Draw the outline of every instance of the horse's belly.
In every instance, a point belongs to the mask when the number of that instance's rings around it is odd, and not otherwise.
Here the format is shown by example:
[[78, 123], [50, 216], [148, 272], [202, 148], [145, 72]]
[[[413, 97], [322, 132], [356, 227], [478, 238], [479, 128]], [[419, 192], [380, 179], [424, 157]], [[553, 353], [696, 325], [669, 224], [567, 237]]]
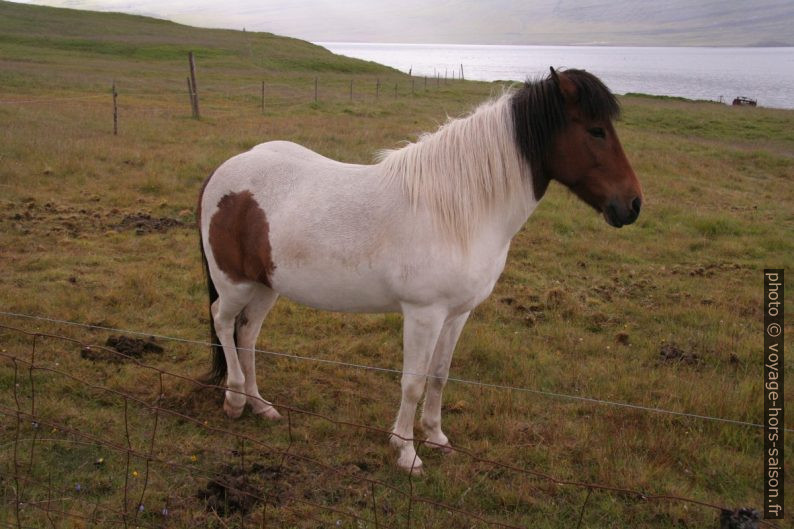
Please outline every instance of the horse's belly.
[[377, 313], [382, 312], [396, 312], [400, 310], [399, 300], [386, 286], [380, 275], [372, 271], [349, 269], [324, 270], [312, 267], [303, 267], [299, 269], [285, 269], [277, 269], [272, 278], [272, 288], [281, 295], [299, 303], [315, 308], [329, 311]]

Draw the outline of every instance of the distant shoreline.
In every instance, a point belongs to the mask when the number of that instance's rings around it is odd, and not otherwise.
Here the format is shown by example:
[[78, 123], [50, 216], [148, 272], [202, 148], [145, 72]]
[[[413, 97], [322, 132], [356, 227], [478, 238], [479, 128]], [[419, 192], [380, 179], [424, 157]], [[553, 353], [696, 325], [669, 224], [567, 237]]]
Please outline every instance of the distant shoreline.
[[547, 74], [549, 66], [557, 68], [583, 68], [596, 73], [616, 93], [642, 93], [696, 100], [706, 100], [729, 103], [739, 96], [752, 98], [765, 108], [794, 108], [794, 51], [794, 47], [702, 47], [682, 46], [670, 47], [648, 46], [571, 46], [444, 44], [340, 42], [319, 41], [316, 43], [337, 54], [380, 63], [419, 77], [479, 80], [489, 82], [503, 80], [519, 82]]

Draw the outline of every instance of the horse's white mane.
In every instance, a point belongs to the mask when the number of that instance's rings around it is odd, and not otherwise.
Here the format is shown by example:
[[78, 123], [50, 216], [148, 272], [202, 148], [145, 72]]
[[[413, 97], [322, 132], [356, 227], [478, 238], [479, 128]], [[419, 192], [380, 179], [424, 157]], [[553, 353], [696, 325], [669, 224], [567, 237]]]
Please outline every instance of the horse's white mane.
[[524, 182], [529, 182], [528, 169], [516, 147], [510, 101], [511, 93], [507, 92], [501, 96], [483, 103], [467, 116], [450, 120], [435, 132], [423, 134], [417, 141], [399, 149], [381, 151], [377, 157], [387, 179], [400, 184], [414, 209], [421, 203], [428, 208], [437, 224], [446, 237], [466, 245], [478, 223], [484, 215], [513, 197], [524, 196]]

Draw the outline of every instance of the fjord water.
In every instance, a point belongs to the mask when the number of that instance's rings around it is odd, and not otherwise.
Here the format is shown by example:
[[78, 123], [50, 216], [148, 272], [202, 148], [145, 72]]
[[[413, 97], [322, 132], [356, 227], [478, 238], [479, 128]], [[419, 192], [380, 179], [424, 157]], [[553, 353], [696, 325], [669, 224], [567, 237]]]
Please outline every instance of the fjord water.
[[519, 81], [547, 74], [549, 67], [583, 68], [597, 75], [616, 93], [638, 92], [642, 93], [731, 102], [736, 95], [756, 99], [761, 107], [794, 108], [794, 47], [764, 48], [648, 47], [479, 45], [364, 43], [318, 43], [335, 53], [381, 63], [418, 76], [459, 76], [461, 63], [465, 78], [484, 81], [507, 80]]

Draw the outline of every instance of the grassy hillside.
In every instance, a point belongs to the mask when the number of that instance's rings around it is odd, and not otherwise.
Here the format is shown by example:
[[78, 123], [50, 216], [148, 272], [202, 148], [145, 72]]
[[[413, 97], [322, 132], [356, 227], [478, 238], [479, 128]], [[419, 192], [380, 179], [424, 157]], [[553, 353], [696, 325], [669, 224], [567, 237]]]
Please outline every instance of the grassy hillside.
[[151, 18], [113, 13], [91, 12], [0, 2], [0, 40], [4, 59], [38, 63], [56, 60], [83, 63], [87, 58], [126, 61], [117, 64], [119, 76], [123, 75], [122, 68], [128, 68], [141, 61], [164, 63], [171, 61], [183, 61], [188, 50], [192, 50], [206, 61], [205, 66], [236, 68], [247, 66], [265, 72], [298, 71], [352, 73], [384, 73], [390, 70], [381, 65], [335, 55], [323, 48], [304, 41], [269, 34], [221, 30], [197, 30], [191, 27]]
[[[0, 310], [197, 340], [207, 340], [206, 292], [193, 225], [196, 196], [204, 178], [223, 160], [262, 141], [288, 139], [345, 162], [369, 163], [375, 151], [411, 139], [501, 90], [500, 86], [469, 82], [427, 85], [382, 66], [339, 57], [310, 44], [273, 35], [196, 29], [139, 17], [0, 4]], [[452, 377], [761, 423], [762, 268], [794, 266], [794, 112], [632, 96], [622, 98], [624, 116], [618, 127], [626, 151], [644, 185], [647, 203], [637, 224], [617, 231], [556, 184], [515, 240], [504, 275], [464, 330], [452, 367]], [[317, 417], [297, 416], [269, 425], [247, 413], [236, 422], [224, 418], [217, 392], [198, 391], [186, 381], [165, 377], [162, 395], [157, 374], [59, 340], [37, 338], [35, 363], [200, 419], [198, 424], [159, 413], [156, 442], [150, 446], [153, 414], [131, 400], [125, 422], [124, 400], [53, 371], [27, 370], [31, 339], [0, 328], [0, 523], [16, 526], [15, 497], [22, 497], [21, 526], [49, 527], [42, 505], [68, 515], [50, 515], [56, 527], [117, 526], [127, 483], [129, 512], [134, 512], [147, 476], [140, 523], [160, 527], [241, 527], [241, 516], [197, 493], [216, 472], [232, 478], [242, 450], [249, 480], [274, 498], [267, 506], [268, 524], [291, 527], [375, 527], [299, 502], [306, 501], [372, 518], [370, 491], [362, 476], [505, 523], [536, 528], [587, 527], [716, 528], [718, 513], [708, 508], [560, 486], [457, 456], [445, 458], [421, 448], [428, 474], [411, 482], [395, 468], [383, 433], [335, 426]], [[482, 456], [561, 478], [682, 496], [730, 507], [761, 507], [762, 433], [754, 428], [453, 382], [445, 393], [445, 428], [453, 443]], [[389, 429], [399, 401], [399, 376], [260, 354], [257, 367], [262, 393], [274, 401], [343, 420]], [[259, 347], [308, 357], [400, 369], [400, 316], [322, 313], [281, 299], [265, 323]], [[145, 354], [143, 362], [195, 378], [208, 368], [208, 351], [202, 346], [158, 339], [165, 352]], [[318, 460], [354, 478], [348, 479], [289, 458], [283, 465], [265, 450], [206, 429], [225, 428]], [[0, 323], [102, 344], [113, 332], [0, 316]], [[416, 501], [411, 506], [412, 527], [485, 526]], [[407, 500], [381, 486], [376, 492], [380, 528], [407, 525]], [[196, 51], [202, 120], [191, 120], [185, 86], [187, 49]], [[52, 421], [152, 455], [152, 459], [190, 467], [193, 472], [134, 456], [93, 443], [52, 425]], [[111, 81], [119, 89], [119, 135], [112, 135]], [[261, 526], [262, 505], [246, 507], [245, 526]], [[29, 412], [35, 399], [36, 425], [10, 409]], [[12, 480], [14, 464], [31, 482]], [[260, 109], [261, 81], [266, 83], [266, 109]]]
[[487, 2], [472, 0], [377, 2], [358, 0], [331, 3], [324, 0], [304, 0], [299, 2], [277, 4], [249, 1], [237, 2], [225, 13], [222, 22], [200, 7], [207, 2], [158, 5], [154, 2], [113, 2], [97, 0], [33, 0], [34, 2], [88, 9], [111, 10], [120, 6], [129, 12], [150, 13], [197, 26], [214, 27], [258, 28], [317, 41], [511, 44], [646, 46], [790, 46], [794, 44], [790, 29], [794, 23], [794, 10], [790, 2], [783, 0], [700, 0], [696, 2], [681, 0], [652, 3], [642, 0], [615, 0], [611, 2], [583, 2], [579, 0], [494, 0]]

